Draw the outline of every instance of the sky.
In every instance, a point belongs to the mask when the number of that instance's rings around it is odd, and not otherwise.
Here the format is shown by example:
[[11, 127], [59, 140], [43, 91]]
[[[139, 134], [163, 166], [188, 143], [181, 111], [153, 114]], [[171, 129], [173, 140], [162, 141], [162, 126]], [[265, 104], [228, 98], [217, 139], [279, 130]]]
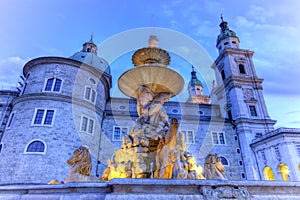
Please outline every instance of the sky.
[[[75, 0], [71, 1], [55, 0], [0, 0], [0, 89], [5, 89], [16, 86], [18, 78], [25, 63], [32, 59], [43, 56], [55, 56], [68, 57], [81, 50], [82, 44], [90, 39], [91, 32], [94, 36], [94, 42], [100, 46], [106, 44], [117, 36], [125, 32], [142, 29], [151, 34], [157, 33], [162, 29], [180, 34], [198, 44], [213, 61], [219, 55], [215, 46], [217, 36], [219, 32], [220, 14], [223, 14], [224, 18], [229, 24], [230, 29], [235, 31], [240, 40], [240, 48], [254, 51], [254, 63], [258, 77], [264, 78], [263, 87], [264, 96], [271, 118], [277, 120], [276, 128], [281, 127], [300, 128], [300, 45], [299, 39], [300, 33], [300, 1], [296, 0], [246, 0], [242, 1], [228, 0], [224, 1], [220, 0], [175, 0], [131, 1], [113, 0], [107, 1], [99, 0], [89, 1]], [[117, 80], [119, 73], [132, 66], [130, 58], [133, 50], [126, 52], [110, 62], [112, 70], [113, 79]], [[190, 64], [197, 63], [175, 53], [170, 65], [184, 74], [185, 79], [189, 79]], [[210, 71], [210, 76], [215, 75], [211, 67], [200, 63], [198, 68]], [[109, 56], [104, 47], [99, 49], [98, 56]], [[169, 50], [163, 35], [160, 40], [161, 47]], [[123, 42], [118, 43], [119, 47], [126, 45], [132, 41]], [[174, 45], [181, 42], [175, 40]], [[192, 60], [198, 59], [196, 55]]]

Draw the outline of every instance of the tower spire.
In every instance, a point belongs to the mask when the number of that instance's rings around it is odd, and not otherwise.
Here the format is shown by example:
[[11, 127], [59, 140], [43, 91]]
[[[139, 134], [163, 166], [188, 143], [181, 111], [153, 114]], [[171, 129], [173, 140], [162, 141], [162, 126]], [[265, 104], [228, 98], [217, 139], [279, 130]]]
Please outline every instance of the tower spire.
[[93, 43], [94, 43], [93, 40], [93, 38], [94, 34], [92, 33], [90, 37], [90, 41], [88, 42]]
[[239, 48], [239, 39], [234, 31], [230, 30], [228, 26], [228, 22], [224, 21], [224, 18], [222, 14], [221, 15], [221, 22], [219, 25], [220, 29], [221, 27], [220, 33], [218, 36], [217, 41], [217, 45], [216, 45], [219, 51], [219, 54], [223, 49], [228, 48]]
[[210, 98], [209, 97], [204, 95], [203, 92], [203, 86], [201, 82], [197, 77], [196, 72], [194, 66], [192, 66], [191, 79], [188, 85], [188, 87], [189, 97], [187, 101], [189, 102], [196, 103], [208, 104], [210, 100]]

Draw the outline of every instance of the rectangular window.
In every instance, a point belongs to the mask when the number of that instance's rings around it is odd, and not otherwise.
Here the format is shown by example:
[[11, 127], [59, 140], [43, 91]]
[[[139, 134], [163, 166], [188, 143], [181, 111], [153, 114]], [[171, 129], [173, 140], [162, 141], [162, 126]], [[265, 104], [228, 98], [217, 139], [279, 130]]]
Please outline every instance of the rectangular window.
[[53, 91], [58, 92], [60, 91], [62, 81], [60, 79], [56, 79], [54, 86], [54, 87]]
[[95, 90], [92, 90], [91, 97], [91, 102], [95, 102], [96, 94]]
[[87, 87], [86, 86], [85, 95], [85, 99], [89, 100], [90, 98], [91, 88]]
[[96, 97], [96, 91], [90, 87], [86, 87], [85, 89], [85, 93], [84, 98], [87, 100], [93, 102], [91, 103], [95, 103]]
[[34, 125], [45, 125], [49, 126], [49, 125], [51, 126], [52, 125], [55, 112], [55, 110], [41, 109], [37, 109], [34, 117], [33, 124]]
[[83, 132], [85, 132], [89, 134], [93, 134], [94, 130], [94, 119], [89, 118], [84, 116], [82, 116], [81, 119], [81, 123], [80, 130]]
[[12, 124], [15, 114], [16, 113], [11, 113], [10, 117], [7, 124], [7, 128], [10, 128]]
[[48, 79], [45, 87], [45, 91], [51, 91], [52, 90], [52, 86], [54, 81], [53, 77], [52, 79]]
[[122, 136], [125, 135], [129, 134], [128, 133], [128, 127], [126, 127], [114, 126], [113, 135], [113, 141], [120, 141], [122, 140]]
[[226, 144], [225, 139], [225, 133], [221, 132], [212, 132], [212, 139], [214, 144]]
[[37, 110], [34, 122], [34, 124], [42, 124], [42, 122], [44, 114], [44, 110], [38, 109], [40, 110]]
[[87, 117], [82, 117], [81, 124], [81, 131], [87, 132], [85, 131], [87, 131], [87, 127], [88, 119]]
[[194, 132], [191, 130], [186, 130], [182, 131], [179, 132], [182, 132], [184, 135], [184, 137], [186, 144], [194, 144], [195, 142]]
[[89, 127], [88, 125], [89, 129], [88, 127], [88, 133], [92, 134], [93, 133], [94, 125], [94, 121], [91, 119], [89, 119]]
[[249, 105], [250, 112], [251, 116], [257, 116], [256, 107], [252, 105]]
[[220, 144], [225, 144], [224, 134], [223, 133], [219, 133], [219, 138]]
[[61, 88], [62, 82], [62, 80], [55, 78], [51, 78], [49, 79], [48, 80], [47, 78], [45, 87], [44, 91], [50, 91], [59, 92]]
[[45, 119], [44, 124], [51, 125], [52, 124], [52, 120], [54, 115], [54, 110], [47, 110]]

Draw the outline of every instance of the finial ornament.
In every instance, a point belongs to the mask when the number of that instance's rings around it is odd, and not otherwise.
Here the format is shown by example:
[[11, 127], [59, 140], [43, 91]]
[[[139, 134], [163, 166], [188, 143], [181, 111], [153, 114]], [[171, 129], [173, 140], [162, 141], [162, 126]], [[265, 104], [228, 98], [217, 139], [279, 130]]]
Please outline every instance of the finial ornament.
[[222, 22], [224, 22], [223, 15], [221, 13], [221, 18]]
[[148, 40], [148, 46], [151, 47], [157, 47], [158, 41], [159, 41], [155, 35], [150, 35], [149, 39]]
[[93, 43], [93, 32], [90, 37], [91, 37], [90, 40], [91, 43]]

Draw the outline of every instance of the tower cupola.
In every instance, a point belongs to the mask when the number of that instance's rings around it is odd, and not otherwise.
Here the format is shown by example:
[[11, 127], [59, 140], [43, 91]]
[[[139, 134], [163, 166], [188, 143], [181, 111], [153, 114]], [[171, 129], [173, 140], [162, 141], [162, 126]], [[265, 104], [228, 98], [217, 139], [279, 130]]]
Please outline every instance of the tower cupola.
[[89, 41], [84, 43], [83, 46], [82, 52], [86, 52], [95, 54], [96, 56], [97, 54], [97, 47], [95, 43], [93, 41], [93, 34], [92, 34], [90, 39]]
[[222, 14], [221, 17], [221, 22], [219, 25], [221, 29], [220, 32], [220, 34], [218, 35], [216, 47], [218, 48], [219, 53], [222, 52], [224, 48], [239, 48], [239, 43], [240, 43], [239, 39], [234, 31], [230, 30], [226, 21], [224, 21]]
[[203, 95], [203, 87], [201, 82], [197, 77], [195, 69], [194, 71], [194, 66], [192, 66], [191, 79], [188, 86], [189, 93], [195, 95]]
[[203, 86], [201, 82], [197, 77], [196, 72], [194, 68], [194, 66], [192, 66], [191, 79], [189, 82], [188, 87], [189, 97], [187, 101], [187, 102], [203, 104], [208, 104], [210, 100], [209, 96], [204, 95], [203, 92]]

